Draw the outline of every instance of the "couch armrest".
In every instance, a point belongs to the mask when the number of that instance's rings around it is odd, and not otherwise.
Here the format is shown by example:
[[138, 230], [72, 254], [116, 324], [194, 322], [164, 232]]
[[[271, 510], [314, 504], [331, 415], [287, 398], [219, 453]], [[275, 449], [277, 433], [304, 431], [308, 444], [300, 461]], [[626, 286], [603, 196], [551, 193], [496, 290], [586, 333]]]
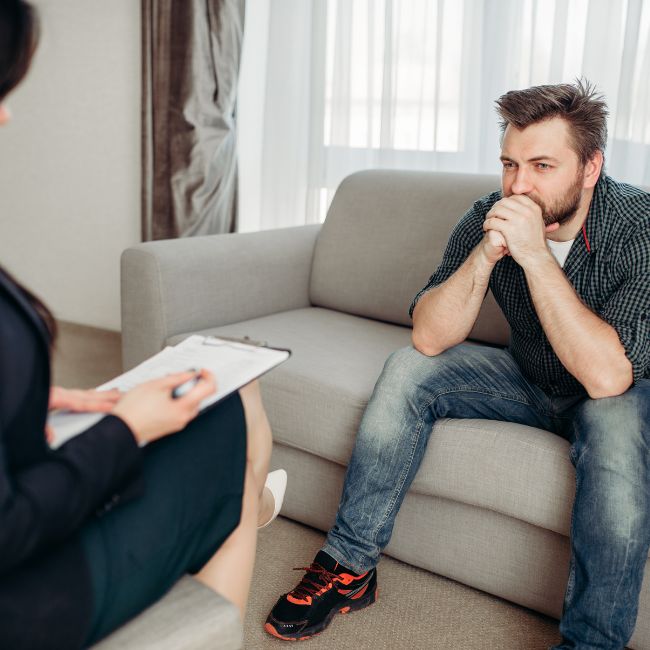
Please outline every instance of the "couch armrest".
[[160, 350], [168, 338], [175, 335], [228, 324], [275, 313], [309, 306], [309, 284], [314, 246], [320, 224], [262, 232], [205, 236], [143, 243], [123, 251], [121, 262], [122, 353], [124, 369], [128, 369]]

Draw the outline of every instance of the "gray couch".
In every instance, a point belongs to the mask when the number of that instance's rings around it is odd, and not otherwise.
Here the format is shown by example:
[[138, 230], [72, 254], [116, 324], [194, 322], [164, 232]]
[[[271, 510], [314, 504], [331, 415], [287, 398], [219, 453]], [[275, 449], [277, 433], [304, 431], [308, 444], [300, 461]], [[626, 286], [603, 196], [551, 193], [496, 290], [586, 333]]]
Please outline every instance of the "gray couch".
[[[369, 170], [349, 177], [339, 187], [324, 224], [249, 234], [222, 235], [143, 244], [126, 250], [122, 258], [123, 360], [126, 368], [193, 333], [251, 337], [294, 350], [291, 360], [262, 379], [262, 390], [276, 439], [272, 465], [286, 467], [290, 477], [283, 515], [326, 531], [332, 524], [359, 420], [386, 357], [395, 349], [411, 344], [408, 305], [439, 263], [452, 226], [475, 200], [499, 186], [497, 177]], [[559, 618], [568, 568], [568, 532], [574, 489], [574, 474], [565, 440], [539, 429], [503, 422], [447, 419], [436, 423], [424, 462], [400, 512], [386, 554], [552, 616]], [[480, 343], [506, 345], [509, 327], [489, 295], [470, 338]], [[645, 581], [638, 622], [631, 648], [650, 650], [650, 595]]]
[[238, 611], [234, 605], [187, 575], [163, 598], [144, 613], [93, 647], [94, 650], [238, 650], [242, 647], [243, 632]]

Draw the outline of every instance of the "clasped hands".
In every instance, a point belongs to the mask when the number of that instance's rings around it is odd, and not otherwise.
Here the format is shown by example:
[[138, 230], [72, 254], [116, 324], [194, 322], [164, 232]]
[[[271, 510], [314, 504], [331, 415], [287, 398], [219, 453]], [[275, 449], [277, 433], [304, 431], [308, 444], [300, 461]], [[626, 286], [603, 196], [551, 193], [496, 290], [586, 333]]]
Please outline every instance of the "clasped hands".
[[494, 264], [506, 255], [511, 255], [519, 265], [525, 268], [528, 263], [532, 263], [541, 256], [549, 254], [546, 244], [546, 234], [556, 231], [560, 227], [558, 223], [545, 226], [541, 207], [526, 195], [512, 195], [498, 200], [489, 211], [483, 224], [483, 229], [486, 235], [483, 241], [483, 250], [490, 263]]

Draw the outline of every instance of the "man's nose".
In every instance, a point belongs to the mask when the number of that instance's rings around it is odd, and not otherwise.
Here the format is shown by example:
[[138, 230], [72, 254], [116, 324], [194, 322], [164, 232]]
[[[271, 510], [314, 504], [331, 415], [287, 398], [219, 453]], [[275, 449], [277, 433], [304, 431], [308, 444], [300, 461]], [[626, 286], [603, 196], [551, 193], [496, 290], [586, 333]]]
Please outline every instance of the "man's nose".
[[516, 175], [511, 187], [512, 193], [515, 194], [520, 195], [529, 193], [532, 189], [532, 185], [530, 177], [529, 172], [521, 167], [518, 167]]

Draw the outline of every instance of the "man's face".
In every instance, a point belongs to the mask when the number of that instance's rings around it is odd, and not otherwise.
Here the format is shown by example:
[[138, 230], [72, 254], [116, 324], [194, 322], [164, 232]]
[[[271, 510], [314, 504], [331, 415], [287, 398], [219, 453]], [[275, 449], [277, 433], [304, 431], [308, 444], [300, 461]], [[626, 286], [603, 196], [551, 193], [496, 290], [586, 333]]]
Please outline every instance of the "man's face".
[[545, 225], [556, 223], [563, 224], [574, 216], [580, 204], [583, 194], [585, 170], [574, 150], [569, 145], [569, 128], [565, 120], [556, 117], [521, 129], [508, 125], [503, 138], [501, 159], [503, 167], [502, 174], [502, 192], [505, 197], [513, 195], [526, 195], [541, 207]]

